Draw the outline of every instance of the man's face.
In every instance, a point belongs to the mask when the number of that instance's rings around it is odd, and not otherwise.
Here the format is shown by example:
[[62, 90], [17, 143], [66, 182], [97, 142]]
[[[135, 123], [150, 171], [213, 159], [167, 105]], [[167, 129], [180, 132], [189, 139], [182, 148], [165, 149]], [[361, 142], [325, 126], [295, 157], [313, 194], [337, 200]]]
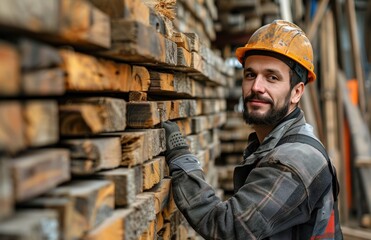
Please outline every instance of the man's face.
[[257, 55], [253, 55], [246, 58], [244, 69], [244, 76], [242, 85], [242, 89], [244, 101], [244, 110], [243, 115], [244, 119], [248, 124], [261, 125], [275, 125], [284, 117], [293, 110], [296, 104], [292, 104], [292, 92], [290, 89], [290, 68], [283, 62], [273, 57]]

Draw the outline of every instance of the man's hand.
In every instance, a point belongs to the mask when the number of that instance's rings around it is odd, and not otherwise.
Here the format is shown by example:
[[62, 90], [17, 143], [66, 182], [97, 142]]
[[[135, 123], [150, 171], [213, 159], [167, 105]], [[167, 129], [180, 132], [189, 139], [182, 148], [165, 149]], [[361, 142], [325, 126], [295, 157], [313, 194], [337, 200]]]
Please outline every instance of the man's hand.
[[173, 160], [180, 156], [191, 153], [189, 149], [189, 147], [180, 130], [177, 124], [173, 122], [169, 121], [165, 121], [160, 125], [165, 129], [166, 141], [166, 150], [165, 155], [167, 163], [169, 163]]

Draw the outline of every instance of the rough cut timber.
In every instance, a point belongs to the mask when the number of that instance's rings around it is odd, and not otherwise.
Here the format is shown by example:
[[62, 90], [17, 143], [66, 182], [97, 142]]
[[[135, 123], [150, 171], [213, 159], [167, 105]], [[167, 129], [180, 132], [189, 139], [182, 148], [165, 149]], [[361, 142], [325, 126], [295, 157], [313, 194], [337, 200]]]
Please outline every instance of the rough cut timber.
[[152, 27], [144, 25], [137, 21], [130, 21], [121, 19], [119, 20], [112, 20], [112, 47], [107, 51], [102, 52], [101, 54], [107, 56], [120, 60], [127, 61], [134, 63], [139, 63], [154, 66], [161, 64], [161, 67], [167, 66], [174, 67], [177, 63], [177, 47], [175, 43], [170, 40], [165, 38]]
[[130, 167], [135, 165], [142, 164], [144, 161], [149, 159], [149, 155], [148, 146], [153, 143], [150, 143], [148, 138], [150, 133], [142, 132], [117, 132], [115, 133], [109, 133], [103, 135], [110, 136], [116, 136], [120, 138], [121, 149], [122, 153], [122, 158], [120, 164], [122, 166]]
[[131, 128], [152, 128], [156, 125], [160, 123], [161, 120], [159, 111], [156, 102], [130, 102], [128, 103], [127, 104], [127, 116], [126, 123], [127, 121], [127, 126]]
[[127, 207], [131, 205], [135, 200], [136, 196], [135, 173], [134, 169], [128, 168], [117, 168], [117, 169], [106, 171], [102, 171], [97, 173], [96, 177], [105, 179], [113, 182], [115, 186], [115, 207]]
[[25, 129], [25, 133], [27, 145], [32, 147], [43, 146], [53, 144], [57, 142], [59, 138], [58, 113], [58, 105], [56, 101], [52, 100], [31, 100], [25, 102], [23, 110], [23, 114], [26, 124]]
[[21, 210], [16, 212], [12, 217], [0, 223], [0, 239], [24, 240], [29, 239], [60, 239], [58, 218], [56, 212], [52, 210]]
[[98, 227], [91, 230], [84, 236], [84, 240], [100, 240], [104, 239], [115, 240], [128, 240], [137, 239], [138, 235], [137, 230], [133, 225], [135, 224], [134, 220], [135, 216], [135, 210], [132, 208], [123, 208], [119, 209], [115, 209], [112, 215], [108, 218], [101, 224]]
[[14, 153], [20, 151], [26, 147], [26, 142], [24, 134], [25, 128], [25, 122], [22, 113], [23, 110], [20, 102], [14, 101], [0, 101], [0, 115], [5, 117], [0, 118], [0, 152], [9, 153]]
[[161, 181], [164, 177], [166, 169], [165, 159], [162, 155], [151, 160], [144, 163], [143, 163], [142, 167], [143, 175], [143, 190], [145, 191], [150, 189]]
[[188, 77], [186, 73], [177, 72], [173, 73], [158, 72], [154, 71], [150, 71], [150, 82], [149, 92], [152, 93], [165, 94], [169, 94], [174, 95], [180, 97], [194, 97], [194, 80]]
[[144, 157], [144, 161], [152, 158], [159, 155], [161, 153], [166, 150], [165, 131], [165, 130], [161, 128], [159, 129], [127, 129], [127, 132], [134, 133], [134, 134], [138, 132], [144, 132], [145, 134], [144, 146], [145, 152]]
[[0, 159], [0, 207], [1, 205], [0, 212], [0, 221], [5, 218], [10, 216], [13, 212], [14, 204], [11, 178], [7, 161], [11, 161], [9, 159], [1, 158]]
[[71, 233], [75, 236], [80, 237], [83, 233], [93, 229], [103, 222], [112, 215], [114, 207], [114, 185], [111, 181], [103, 180], [75, 180], [64, 185], [59, 186], [47, 193], [47, 196], [56, 198], [67, 197], [73, 202], [73, 207], [72, 220], [69, 224], [72, 226]]
[[70, 198], [64, 197], [57, 198], [47, 197], [46, 196], [35, 198], [23, 203], [19, 207], [23, 209], [49, 209], [55, 211], [58, 215], [60, 239], [66, 239], [66, 240], [78, 238], [81, 234], [74, 236], [71, 230], [73, 225], [71, 225], [73, 210], [73, 203]]
[[90, 174], [98, 171], [104, 169], [112, 169], [120, 166], [122, 155], [120, 137], [105, 137], [103, 138], [77, 139], [73, 139], [62, 141], [63, 144], [68, 146], [70, 150], [71, 162], [71, 171], [73, 174], [80, 175]]
[[18, 0], [14, 1], [10, 0], [2, 1], [2, 7], [0, 11], [0, 24], [3, 28], [3, 31], [7, 30], [11, 31], [16, 30], [20, 32], [32, 33], [39, 38], [55, 43], [62, 44], [68, 44], [86, 49], [106, 49], [110, 47], [110, 24], [109, 17], [90, 3], [83, 0], [78, 1], [70, 0], [52, 0], [47, 2], [40, 0]]
[[148, 228], [143, 232], [139, 239], [142, 240], [151, 240], [156, 239], [157, 235], [156, 234], [156, 224], [155, 220], [151, 220], [153, 221], [150, 221]]
[[107, 2], [106, 0], [88, 0], [92, 3], [98, 8], [110, 16], [111, 19], [119, 19], [134, 20], [139, 21], [144, 24], [149, 26], [149, 15], [150, 17], [149, 8], [140, 0], [115, 0]]
[[41, 194], [70, 179], [70, 169], [69, 152], [65, 149], [44, 149], [30, 152], [9, 161], [10, 167], [10, 172], [12, 177], [14, 198], [18, 202], [26, 200]]
[[197, 104], [196, 100], [190, 100], [184, 99], [182, 100], [163, 101], [159, 101], [157, 102], [158, 108], [159, 108], [162, 115], [161, 117], [162, 121], [169, 120], [167, 119], [172, 120], [181, 118], [185, 118], [194, 116], [198, 114], [197, 105]]
[[155, 220], [156, 216], [155, 214], [154, 203], [154, 198], [153, 194], [149, 193], [142, 193], [137, 195], [137, 199], [131, 206], [131, 208], [134, 208], [136, 213], [135, 216], [135, 223], [134, 227], [138, 230], [139, 236], [148, 228], [150, 221]]
[[24, 95], [33, 96], [58, 96], [63, 95], [65, 91], [65, 87], [64, 74], [63, 70], [59, 68], [52, 69], [44, 69], [26, 73], [22, 74], [22, 90]]
[[66, 88], [70, 91], [117, 91], [121, 92], [138, 91], [147, 91], [149, 86], [149, 80], [146, 69], [141, 67], [133, 67], [130, 65], [100, 58], [98, 58], [85, 54], [65, 50], [61, 50], [60, 53], [63, 59], [62, 67], [66, 73]]
[[6, 42], [0, 41], [0, 87], [1, 85], [0, 91], [0, 95], [5, 96], [10, 96], [19, 94], [21, 89], [20, 72], [20, 58], [16, 48], [12, 45]]
[[161, 180], [160, 183], [155, 186], [151, 192], [153, 192], [155, 200], [155, 213], [158, 214], [163, 211], [163, 209], [167, 206], [169, 202], [170, 196], [171, 179], [167, 178], [165, 178]]
[[112, 98], [86, 98], [82, 99], [71, 99], [59, 106], [59, 111], [60, 133], [63, 135], [80, 135], [93, 134], [105, 132], [123, 131], [126, 127], [126, 104], [125, 100]]

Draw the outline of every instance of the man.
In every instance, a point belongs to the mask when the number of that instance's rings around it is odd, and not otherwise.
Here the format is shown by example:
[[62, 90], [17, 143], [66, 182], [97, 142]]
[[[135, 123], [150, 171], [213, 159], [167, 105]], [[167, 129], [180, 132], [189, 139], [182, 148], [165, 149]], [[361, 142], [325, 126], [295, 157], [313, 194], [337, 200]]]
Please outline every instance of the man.
[[253, 34], [245, 46], [237, 49], [236, 54], [244, 69], [242, 88], [244, 103], [243, 117], [247, 123], [252, 125], [255, 131], [249, 138], [249, 142], [244, 154], [244, 163], [236, 168], [234, 174], [234, 195], [226, 201], [220, 201], [212, 187], [205, 182], [202, 170], [196, 158], [190, 151], [176, 124], [171, 122], [163, 123], [167, 138], [167, 150], [165, 154], [171, 173], [174, 198], [179, 209], [194, 229], [206, 239], [277, 239], [281, 240], [292, 239], [342, 239], [336, 201], [338, 192], [335, 171], [323, 148], [314, 135], [311, 126], [306, 123], [303, 114], [298, 105], [306, 84], [315, 80], [316, 76], [313, 70], [313, 51], [309, 41], [301, 29], [292, 23], [276, 19], [273, 23], [261, 27]]

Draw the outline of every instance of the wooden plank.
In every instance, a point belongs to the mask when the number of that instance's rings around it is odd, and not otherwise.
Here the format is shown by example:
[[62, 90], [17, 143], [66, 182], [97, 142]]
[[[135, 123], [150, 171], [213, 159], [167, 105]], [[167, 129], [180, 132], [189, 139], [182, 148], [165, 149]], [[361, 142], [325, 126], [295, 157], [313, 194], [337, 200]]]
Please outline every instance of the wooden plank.
[[60, 4], [60, 9], [59, 22], [60, 26], [59, 31], [62, 37], [73, 44], [85, 46], [86, 45], [90, 46], [91, 45], [103, 48], [109, 48], [111, 44], [110, 33], [110, 18], [104, 13], [89, 2], [81, 0], [77, 1], [73, 0], [63, 0]]
[[135, 66], [135, 64], [132, 68], [132, 80], [126, 82], [131, 86], [127, 88], [131, 91], [146, 91], [149, 89], [150, 83], [150, 75], [148, 70], [144, 67], [140, 66]]
[[156, 239], [157, 235], [156, 234], [156, 224], [155, 220], [151, 220], [153, 221], [150, 221], [148, 228], [143, 232], [139, 239], [142, 240], [151, 240]]
[[46, 69], [29, 72], [22, 74], [22, 86], [23, 94], [30, 96], [59, 96], [65, 94], [65, 89], [64, 72], [59, 68], [55, 68], [51, 69]]
[[178, 126], [180, 130], [184, 136], [188, 135], [192, 133], [192, 130], [193, 126], [191, 118], [185, 118], [183, 119], [179, 119], [174, 121]]
[[[72, 222], [73, 206], [73, 202], [69, 199], [64, 197], [56, 198], [43, 196], [41, 197], [35, 198], [23, 203], [19, 207], [22, 209], [47, 209], [55, 211], [57, 213], [59, 226], [60, 239], [74, 239], [79, 238], [82, 234], [72, 235], [75, 234], [71, 231], [72, 227], [71, 220]], [[40, 210], [43, 211], [45, 210]]]
[[157, 184], [164, 178], [166, 165], [164, 156], [158, 156], [160, 157], [156, 157], [153, 159], [144, 163], [143, 163], [142, 167], [143, 175], [143, 190], [145, 191], [150, 189]]
[[179, 47], [177, 49], [177, 67], [191, 67], [192, 63], [192, 56], [191, 52], [187, 51], [185, 48]]
[[134, 225], [137, 230], [139, 234], [139, 237], [148, 227], [150, 222], [154, 220], [155, 220], [156, 217], [154, 209], [154, 198], [153, 194], [147, 193], [142, 193], [137, 195], [137, 199], [135, 203], [133, 203], [131, 207], [135, 209], [135, 217], [134, 221], [135, 225]]
[[159, 110], [160, 108], [161, 110], [160, 111], [164, 117], [163, 116], [162, 121], [164, 121], [168, 119], [171, 120], [182, 118], [191, 117], [197, 115], [197, 104], [196, 100], [183, 99], [181, 100], [163, 101], [159, 101], [157, 102]]
[[146, 101], [148, 102], [131, 102], [127, 103], [127, 113], [126, 118], [127, 126], [131, 128], [152, 128], [157, 124], [159, 124], [161, 119], [160, 116], [156, 102], [152, 102]]
[[22, 210], [16, 212], [12, 217], [0, 223], [0, 238], [3, 239], [21, 240], [32, 239], [59, 239], [60, 236], [58, 226], [59, 225], [58, 220], [57, 213], [52, 210]]
[[3, 41], [0, 41], [0, 87], [1, 85], [0, 91], [0, 95], [7, 96], [18, 95], [21, 89], [20, 70], [20, 57], [15, 46]]
[[193, 81], [184, 73], [179, 72], [173, 73], [160, 72], [154, 71], [150, 71], [150, 82], [151, 80], [149, 91], [151, 93], [165, 94], [169, 93], [179, 97], [180, 96], [189, 96], [187, 97], [193, 96]]
[[83, 0], [77, 1], [70, 0], [64, 1], [55, 0], [50, 1], [46, 4], [42, 1], [26, 1], [22, 0], [12, 1], [6, 0], [3, 4], [0, 14], [0, 24], [7, 29], [34, 34], [37, 37], [54, 43], [65, 44], [71, 44], [81, 48], [96, 49], [110, 48], [110, 32], [109, 17], [91, 4]]
[[129, 21], [121, 19], [119, 20], [112, 20], [112, 47], [107, 51], [102, 52], [101, 54], [107, 56], [120, 60], [129, 61], [127, 62], [146, 64], [152, 66], [157, 66], [160, 62], [164, 66], [176, 66], [177, 60], [177, 48], [175, 43], [170, 40], [165, 38], [152, 27], [147, 26], [137, 21]]
[[14, 209], [14, 202], [12, 185], [11, 178], [9, 170], [9, 166], [8, 161], [10, 161], [11, 160], [7, 159], [3, 158], [0, 158], [0, 204], [1, 208], [0, 209], [0, 220], [1, 220], [8, 217], [13, 213]]
[[97, 227], [89, 231], [82, 239], [87, 240], [100, 240], [104, 239], [115, 240], [122, 240], [137, 239], [138, 235], [137, 230], [134, 226], [134, 221], [135, 213], [134, 209], [130, 208], [122, 208], [120, 209], [115, 209], [112, 215], [108, 218], [101, 224]]
[[58, 105], [56, 101], [52, 100], [30, 100], [25, 102], [23, 110], [23, 115], [26, 123], [25, 130], [25, 136], [28, 147], [29, 146], [35, 147], [49, 145], [56, 143], [59, 139], [58, 112]]
[[104, 135], [111, 136], [116, 136], [120, 138], [122, 157], [120, 163], [121, 166], [131, 167], [142, 163], [150, 158], [150, 154], [148, 150], [148, 147], [150, 144], [147, 139], [148, 135], [150, 135], [145, 132], [118, 132], [114, 133], [109, 133]]
[[132, 78], [132, 70], [130, 65], [122, 63], [118, 63], [113, 61], [95, 57], [90, 55], [65, 50], [61, 50], [60, 54], [63, 60], [62, 68], [66, 73], [66, 89], [70, 91], [101, 91], [103, 90], [127, 92], [131, 90], [146, 90], [145, 84], [139, 85], [144, 87], [138, 89], [134, 87], [132, 83], [130, 83]]
[[171, 179], [167, 178], [165, 178], [161, 180], [159, 184], [156, 185], [152, 191], [154, 195], [155, 205], [155, 213], [158, 214], [162, 212], [164, 208], [168, 205], [170, 199], [170, 195]]
[[7, 117], [0, 118], [0, 152], [14, 153], [23, 149], [26, 147], [26, 142], [24, 134], [25, 128], [25, 123], [24, 119], [22, 115], [22, 107], [20, 102], [14, 101], [0, 101], [0, 116], [9, 116]]
[[135, 173], [134, 169], [124, 168], [117, 168], [117, 169], [106, 171], [104, 171], [97, 173], [96, 177], [102, 178], [113, 182], [115, 186], [115, 207], [127, 207], [131, 205], [135, 200], [136, 196]]
[[[69, 147], [70, 151], [71, 161], [71, 172], [76, 175], [84, 175], [89, 174], [105, 169], [112, 169], [120, 166], [121, 160], [122, 159], [121, 142], [119, 137], [106, 137], [102, 138], [76, 139], [65, 140], [61, 143]], [[88, 165], [80, 163], [82, 162], [90, 162], [92, 163], [90, 168], [86, 168]]]
[[171, 40], [177, 44], [177, 47], [180, 47], [188, 51], [189, 52], [193, 51], [192, 50], [191, 45], [192, 47], [192, 42], [191, 38], [186, 35], [185, 33], [179, 32], [174, 32], [172, 36]]
[[104, 0], [88, 0], [91, 2], [98, 8], [110, 16], [111, 19], [119, 19], [134, 20], [139, 21], [145, 25], [149, 25], [149, 8], [140, 0], [114, 0], [108, 2]]
[[10, 172], [12, 176], [13, 190], [15, 201], [20, 202], [31, 198], [46, 192], [57, 186], [59, 184], [69, 180], [70, 176], [69, 165], [70, 167], [69, 154], [66, 149], [44, 149], [29, 152], [23, 155], [9, 161], [10, 167]]
[[59, 113], [60, 133], [63, 135], [80, 135], [93, 134], [105, 132], [123, 131], [126, 127], [126, 104], [125, 100], [105, 97], [106, 98], [87, 98], [76, 100], [78, 99], [69, 99], [68, 102], [64, 103], [59, 106]]
[[73, 203], [74, 210], [72, 216], [72, 221], [69, 223], [72, 228], [72, 233], [83, 233], [96, 227], [112, 215], [114, 207], [114, 185], [111, 181], [103, 180], [74, 180], [65, 185], [59, 186], [48, 192], [48, 196], [56, 198], [66, 197], [70, 199]]

